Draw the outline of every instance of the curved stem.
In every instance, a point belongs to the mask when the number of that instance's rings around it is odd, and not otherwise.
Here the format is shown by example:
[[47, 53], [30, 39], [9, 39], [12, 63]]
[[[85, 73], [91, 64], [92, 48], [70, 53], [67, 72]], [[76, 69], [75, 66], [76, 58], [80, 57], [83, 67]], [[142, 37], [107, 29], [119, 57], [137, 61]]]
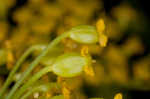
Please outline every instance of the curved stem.
[[21, 99], [27, 99], [29, 95], [30, 96], [32, 93], [37, 92], [46, 92], [51, 89], [54, 88], [58, 88], [59, 86], [55, 83], [47, 83], [49, 84], [45, 84], [39, 85], [37, 88], [37, 86], [33, 88], [30, 89], [32, 90], [30, 90], [21, 97]]
[[35, 60], [30, 64], [28, 69], [24, 72], [21, 79], [15, 84], [10, 92], [7, 96], [6, 99], [11, 99], [11, 98], [17, 89], [28, 76], [30, 73], [37, 65], [43, 57], [47, 54], [49, 50], [59, 43], [62, 39], [68, 37], [69, 35], [69, 33], [65, 32], [67, 33], [64, 33], [51, 42], [48, 46]]
[[17, 62], [14, 67], [11, 71], [8, 77], [7, 78], [7, 79], [4, 84], [0, 92], [0, 98], [1, 98], [7, 89], [8, 87], [11, 83], [13, 79], [13, 77], [16, 72], [19, 68], [25, 59], [35, 50], [44, 46], [38, 45], [38, 46], [34, 46], [28, 49], [20, 58]]
[[45, 74], [52, 71], [52, 67], [50, 66], [48, 66], [44, 68], [38, 72], [33, 76], [32, 75], [31, 79], [27, 80], [29, 81], [23, 85], [16, 93], [13, 97], [15, 97], [15, 99], [18, 99], [26, 90], [26, 89], [30, 87], [30, 85], [31, 85]]
[[20, 98], [23, 99], [27, 99], [28, 97], [29, 96], [33, 93], [39, 91], [41, 91], [41, 88], [44, 86], [40, 86], [32, 89]]

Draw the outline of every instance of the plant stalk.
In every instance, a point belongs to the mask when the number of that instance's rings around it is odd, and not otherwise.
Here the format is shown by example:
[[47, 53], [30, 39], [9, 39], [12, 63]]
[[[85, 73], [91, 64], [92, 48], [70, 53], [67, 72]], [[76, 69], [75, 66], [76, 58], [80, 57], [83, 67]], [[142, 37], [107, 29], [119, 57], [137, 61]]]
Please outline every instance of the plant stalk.
[[23, 82], [29, 75], [31, 72], [37, 65], [44, 56], [48, 53], [50, 49], [57, 45], [61, 40], [69, 36], [69, 33], [67, 32], [65, 33], [64, 33], [52, 41], [47, 47], [43, 52], [42, 50], [42, 53], [30, 64], [28, 69], [24, 72], [21, 78], [13, 87], [7, 96], [6, 99], [11, 99], [14, 94], [19, 87]]

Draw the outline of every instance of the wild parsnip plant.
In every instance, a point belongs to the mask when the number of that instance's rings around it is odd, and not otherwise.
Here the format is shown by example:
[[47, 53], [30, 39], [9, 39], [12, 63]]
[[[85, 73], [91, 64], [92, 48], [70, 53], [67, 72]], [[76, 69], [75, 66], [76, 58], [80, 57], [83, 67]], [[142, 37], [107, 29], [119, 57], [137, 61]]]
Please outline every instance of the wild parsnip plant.
[[[150, 70], [149, 72], [150, 57], [147, 50], [147, 44], [142, 44], [148, 39], [141, 36], [148, 31], [145, 27], [148, 21], [140, 12], [141, 11], [134, 9], [128, 2], [121, 2], [116, 5], [106, 12], [107, 8], [107, 3], [102, 0], [0, 0], [0, 99], [74, 99], [123, 99], [127, 99], [128, 97], [128, 91], [133, 90], [139, 90], [141, 91], [150, 89], [149, 83], [150, 79]], [[124, 96], [120, 93], [117, 94], [113, 92], [123, 92], [127, 89], [127, 95]], [[109, 37], [109, 45], [107, 43]], [[88, 25], [81, 25], [83, 24], [90, 24]], [[126, 94], [126, 92], [122, 94]]]
[[[88, 74], [92, 74], [93, 76], [93, 71], [91, 65], [92, 63], [90, 55], [89, 55], [87, 50], [83, 49], [82, 48], [81, 53], [77, 52], [71, 52], [62, 54], [64, 55], [59, 55], [51, 66], [47, 66], [42, 69], [31, 77], [30, 78], [27, 82], [24, 83], [25, 79], [29, 76], [32, 71], [46, 54], [49, 52], [63, 40], [63, 39], [68, 38], [69, 38], [81, 44], [95, 44], [99, 42], [100, 42], [100, 45], [105, 46], [107, 42], [106, 38], [107, 37], [103, 38], [102, 34], [104, 30], [104, 24], [103, 20], [100, 20], [100, 23], [98, 23], [97, 27], [86, 25], [77, 26], [66, 32], [56, 38], [45, 47], [44, 45], [37, 45], [30, 48], [26, 51], [18, 61], [8, 77], [1, 91], [0, 96], [1, 97], [5, 99], [20, 99], [20, 98], [28, 88], [34, 84], [41, 77], [49, 72], [53, 72], [54, 73], [58, 76], [66, 78], [74, 77], [82, 74], [83, 70], [84, 71]], [[21, 65], [24, 60], [34, 51], [36, 50], [40, 50], [41, 49], [42, 50], [41, 54], [34, 60], [24, 72], [21, 77], [12, 88], [8, 94], [4, 97], [4, 94], [6, 90], [11, 83], [14, 75]], [[67, 91], [69, 90], [67, 89], [63, 92], [65, 99], [70, 99], [70, 97]], [[63, 97], [61, 96], [55, 96], [58, 97]], [[102, 30], [101, 28], [102, 26]]]

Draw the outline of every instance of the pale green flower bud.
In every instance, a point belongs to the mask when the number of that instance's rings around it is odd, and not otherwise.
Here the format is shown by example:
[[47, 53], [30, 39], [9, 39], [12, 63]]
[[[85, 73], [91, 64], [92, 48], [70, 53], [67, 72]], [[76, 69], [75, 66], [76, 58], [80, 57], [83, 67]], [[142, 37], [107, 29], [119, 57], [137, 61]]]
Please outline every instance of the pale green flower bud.
[[82, 73], [82, 72], [84, 68], [84, 66], [87, 66], [88, 64], [88, 59], [85, 57], [84, 57], [77, 53], [67, 53], [65, 54], [64, 54], [58, 57], [54, 63], [53, 67], [52, 68], [53, 72], [59, 76], [64, 77], [72, 77], [77, 76]]
[[69, 31], [70, 35], [69, 35], [71, 39], [79, 43], [86, 44], [93, 44], [98, 42], [99, 41], [99, 37], [96, 29], [94, 26], [82, 25], [81, 26], [77, 26], [73, 28]]

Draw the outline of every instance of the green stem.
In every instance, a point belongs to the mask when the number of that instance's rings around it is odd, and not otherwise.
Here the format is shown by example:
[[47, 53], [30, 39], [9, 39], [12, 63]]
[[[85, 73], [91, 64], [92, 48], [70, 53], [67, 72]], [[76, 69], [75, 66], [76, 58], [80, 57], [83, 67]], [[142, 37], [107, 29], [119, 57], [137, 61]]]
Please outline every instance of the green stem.
[[8, 87], [11, 83], [13, 79], [14, 75], [21, 65], [26, 58], [35, 50], [44, 46], [38, 45], [38, 46], [34, 46], [28, 49], [21, 57], [17, 62], [14, 67], [11, 71], [9, 75], [2, 88], [0, 92], [0, 98], [2, 98], [3, 94], [4, 94]]
[[44, 68], [37, 73], [32, 77], [30, 77], [32, 78], [28, 80], [28, 82], [23, 85], [16, 93], [13, 97], [15, 97], [15, 99], [19, 99], [19, 98], [26, 90], [28, 88], [36, 81], [40, 78], [47, 73], [52, 71], [52, 67], [50, 66], [48, 66]]
[[33, 93], [38, 91], [38, 92], [42, 90], [40, 89], [44, 86], [40, 86], [35, 88], [34, 88], [27, 92], [26, 94], [21, 97], [21, 99], [27, 99], [28, 97], [29, 96]]
[[30, 88], [32, 89], [26, 92], [28, 93], [26, 93], [20, 98], [23, 99], [27, 99], [29, 95], [30, 96], [32, 93], [37, 92], [47, 92], [47, 91], [52, 89], [53, 88], [58, 88], [60, 86], [55, 83], [46, 83], [48, 84], [44, 84], [37, 86], [39, 87], [35, 86], [34, 88]]
[[37, 65], [43, 57], [47, 54], [49, 50], [59, 43], [62, 39], [68, 37], [69, 35], [69, 33], [65, 32], [67, 33], [64, 33], [51, 42], [48, 46], [35, 60], [30, 64], [28, 69], [24, 72], [20, 80], [14, 85], [12, 89], [7, 96], [6, 99], [11, 99], [11, 98], [17, 89], [28, 76], [30, 73]]

